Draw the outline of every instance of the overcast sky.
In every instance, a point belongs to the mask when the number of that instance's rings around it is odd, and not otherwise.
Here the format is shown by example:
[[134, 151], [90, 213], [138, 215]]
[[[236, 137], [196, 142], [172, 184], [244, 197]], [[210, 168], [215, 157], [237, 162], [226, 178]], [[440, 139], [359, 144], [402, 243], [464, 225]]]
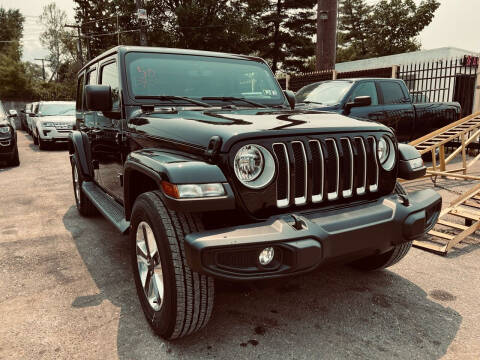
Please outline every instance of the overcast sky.
[[[440, 8], [438, 9], [432, 22], [420, 35], [420, 40], [424, 49], [432, 49], [440, 47], [455, 47], [476, 52], [480, 52], [480, 44], [476, 26], [480, 12], [480, 0], [440, 0], [441, 4]], [[38, 16], [41, 14], [43, 6], [51, 2], [51, 0], [0, 0], [0, 6], [7, 8], [18, 8], [26, 16], [26, 20], [24, 28], [24, 44], [23, 53], [24, 60], [33, 61], [34, 58], [38, 58], [44, 56], [47, 52], [39, 43], [38, 36], [42, 31], [42, 27], [38, 22]], [[59, 8], [67, 12], [68, 17], [73, 21], [75, 3], [71, 0], [55, 0]], [[379, 0], [367, 0], [368, 2], [374, 3]], [[418, 3], [421, 0], [414, 0]]]

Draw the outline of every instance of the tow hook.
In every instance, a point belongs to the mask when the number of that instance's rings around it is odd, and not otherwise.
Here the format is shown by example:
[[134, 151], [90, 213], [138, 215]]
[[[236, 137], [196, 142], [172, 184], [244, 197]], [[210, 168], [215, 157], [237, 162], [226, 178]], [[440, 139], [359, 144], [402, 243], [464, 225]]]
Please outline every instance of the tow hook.
[[288, 224], [296, 230], [300, 230], [307, 229], [307, 225], [303, 219], [298, 216], [294, 214], [287, 215], [284, 219], [287, 223]]
[[397, 194], [403, 205], [407, 207], [408, 205], [409, 207], [410, 203], [407, 195], [401, 194]]

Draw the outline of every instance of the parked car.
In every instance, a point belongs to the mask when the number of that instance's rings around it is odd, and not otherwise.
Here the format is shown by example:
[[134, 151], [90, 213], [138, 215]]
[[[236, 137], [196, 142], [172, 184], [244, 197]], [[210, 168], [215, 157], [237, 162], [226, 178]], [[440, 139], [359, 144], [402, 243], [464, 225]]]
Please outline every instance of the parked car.
[[455, 121], [460, 118], [461, 108], [459, 102], [430, 102], [414, 103], [413, 98], [410, 94], [403, 80], [397, 79], [371, 78], [362, 78], [358, 79], [352, 79], [325, 81], [308, 85], [299, 90], [296, 94], [296, 101], [307, 109], [336, 112], [351, 117], [368, 119], [380, 122], [393, 129], [400, 142], [409, 142]]
[[133, 275], [141, 306], [149, 324], [162, 338], [175, 339], [192, 333], [206, 326], [213, 308], [214, 278], [232, 281], [268, 280], [300, 274], [335, 261], [352, 262], [358, 269], [371, 270], [388, 267], [402, 259], [409, 250], [412, 240], [421, 236], [435, 224], [441, 207], [441, 197], [431, 188], [406, 194], [397, 181], [397, 176], [410, 179], [425, 175], [425, 167], [417, 150], [406, 144], [398, 144], [391, 129], [379, 123], [348, 118], [337, 114], [295, 109], [295, 98], [292, 92], [283, 92], [264, 60], [255, 57], [180, 49], [120, 46], [107, 51], [89, 62], [78, 74], [76, 110], [77, 130], [71, 134], [69, 148], [75, 200], [78, 211], [85, 217], [100, 212], [122, 233], [129, 232]]
[[69, 135], [72, 131], [75, 124], [75, 102], [47, 101], [40, 101], [34, 112], [31, 116], [33, 116], [32, 127], [32, 136], [34, 140], [34, 144], [39, 146], [40, 149], [45, 149], [48, 144], [63, 142], [67, 142]]
[[32, 103], [27, 103], [26, 105], [25, 103], [25, 108], [21, 110], [21, 126], [22, 130], [27, 131], [27, 133], [29, 128], [28, 126], [28, 122], [27, 118], [32, 109]]
[[27, 127], [27, 131], [31, 136], [33, 133], [33, 129], [35, 113], [38, 111], [38, 102], [33, 102], [35, 103], [31, 103], [31, 107], [29, 112], [28, 113], [26, 112]]
[[8, 162], [6, 163], [11, 166], [16, 166], [20, 165], [18, 148], [17, 141], [17, 137], [15, 125], [14, 118], [17, 117], [17, 112], [14, 110], [10, 110], [8, 114], [6, 112], [1, 101], [0, 102], [0, 161]]

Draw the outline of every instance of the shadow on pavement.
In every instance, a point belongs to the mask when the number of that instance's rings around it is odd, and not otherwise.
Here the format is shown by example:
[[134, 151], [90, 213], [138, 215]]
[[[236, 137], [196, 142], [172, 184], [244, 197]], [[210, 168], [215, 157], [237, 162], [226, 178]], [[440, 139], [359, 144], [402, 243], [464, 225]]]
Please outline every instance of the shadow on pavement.
[[[189, 337], [171, 342], [167, 342], [153, 334], [144, 317], [139, 305], [131, 272], [127, 236], [123, 237], [102, 218], [84, 219], [79, 216], [75, 207], [71, 207], [63, 217], [64, 226], [70, 231], [84, 263], [100, 291], [99, 295], [85, 294], [73, 300], [72, 309], [98, 306], [102, 301], [109, 301], [120, 308], [117, 342], [117, 354], [120, 359], [180, 358], [185, 359], [212, 358], [228, 359], [233, 358], [346, 358], [378, 359], [393, 358], [424, 358], [435, 359], [443, 356], [458, 331], [462, 318], [457, 312], [429, 299], [426, 292], [410, 281], [390, 271], [363, 273], [345, 267], [325, 268], [309, 274], [291, 279], [265, 283], [243, 284], [217, 283], [215, 309], [211, 320], [205, 329]], [[449, 294], [440, 288], [438, 294]], [[449, 301], [445, 296], [438, 300]]]

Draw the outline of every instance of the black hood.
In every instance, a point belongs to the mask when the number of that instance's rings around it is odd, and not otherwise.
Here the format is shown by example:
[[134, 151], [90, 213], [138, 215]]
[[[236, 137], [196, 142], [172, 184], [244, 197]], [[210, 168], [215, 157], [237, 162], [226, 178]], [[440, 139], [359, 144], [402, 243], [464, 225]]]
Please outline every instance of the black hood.
[[242, 109], [229, 110], [223, 109], [212, 109], [198, 110], [184, 109], [169, 113], [162, 113], [158, 112], [148, 114], [140, 113], [129, 121], [130, 128], [135, 132], [150, 137], [156, 137], [165, 140], [201, 148], [206, 148], [211, 137], [216, 135], [222, 139], [222, 152], [228, 151], [231, 145], [239, 140], [268, 137], [292, 136], [314, 134], [356, 132], [391, 131], [386, 127], [376, 122], [354, 119], [330, 112], [322, 112], [306, 110], [300, 110]]

